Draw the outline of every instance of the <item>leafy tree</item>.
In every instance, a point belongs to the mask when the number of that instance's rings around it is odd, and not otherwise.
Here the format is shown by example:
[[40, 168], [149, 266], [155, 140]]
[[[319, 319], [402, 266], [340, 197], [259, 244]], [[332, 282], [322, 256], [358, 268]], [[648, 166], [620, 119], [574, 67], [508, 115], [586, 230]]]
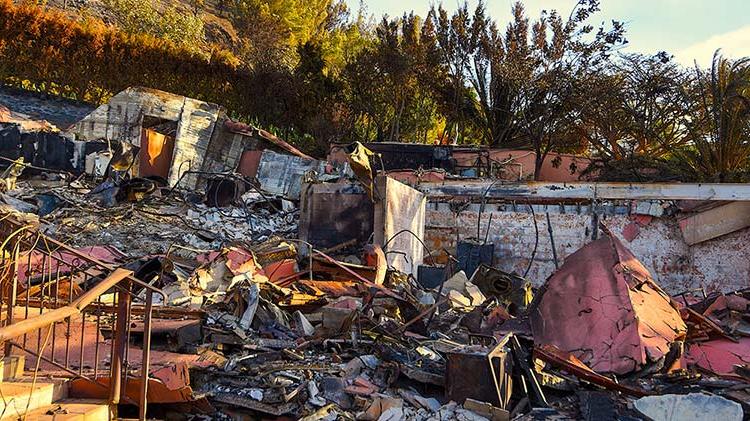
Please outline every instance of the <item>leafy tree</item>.
[[313, 139], [316, 150], [322, 157], [327, 153], [328, 145], [333, 142], [341, 141], [343, 137], [351, 131], [350, 119], [346, 110], [342, 105], [342, 87], [340, 81], [327, 73], [323, 50], [321, 46], [309, 42], [298, 48], [299, 62], [294, 72], [295, 84], [298, 88], [297, 94], [299, 110], [299, 126], [301, 132], [310, 135]]
[[[533, 26], [528, 44], [522, 35], [528, 32], [522, 27], [510, 25], [507, 32], [519, 34], [512, 37], [519, 45], [514, 48], [516, 59], [515, 71], [510, 75], [520, 92], [520, 127], [536, 154], [535, 167], [535, 179], [539, 178], [541, 167], [548, 154], [554, 150], [561, 151], [581, 143], [575, 134], [582, 121], [582, 112], [590, 97], [585, 93], [588, 86], [586, 81], [605, 71], [612, 50], [625, 43], [623, 25], [615, 20], [611, 29], [600, 28], [593, 34], [594, 27], [586, 23], [590, 16], [599, 10], [599, 2], [595, 0], [579, 0], [566, 21], [556, 12], [544, 13]], [[515, 8], [518, 15], [521, 7], [518, 3]]]
[[[595, 0], [579, 0], [566, 21], [556, 11], [544, 12], [536, 22], [530, 23], [520, 2], [513, 6], [513, 19], [503, 35], [492, 20], [487, 17], [484, 4], [480, 3], [471, 15], [466, 3], [451, 16], [441, 7], [429, 13], [435, 28], [437, 44], [449, 83], [452, 113], [464, 124], [470, 119], [481, 129], [483, 143], [498, 147], [531, 146], [536, 152], [535, 175], [539, 174], [543, 162], [551, 151], [580, 148], [581, 138], [576, 133], [582, 125], [582, 111], [589, 96], [584, 93], [592, 86], [585, 81], [602, 72], [612, 50], [625, 42], [623, 25], [616, 21], [608, 31], [602, 26], [595, 34], [593, 27], [586, 22], [598, 9], [599, 3]], [[473, 94], [476, 111], [472, 113], [471, 101], [467, 101]]]
[[681, 122], [688, 111], [688, 105], [683, 94], [683, 88], [689, 82], [685, 71], [664, 54], [649, 56], [632, 54], [623, 56], [612, 64], [609, 71], [592, 76], [587, 82], [591, 85], [586, 94], [591, 97], [583, 114], [585, 129], [581, 131], [600, 157], [607, 159], [627, 159], [636, 155], [642, 155], [657, 158], [665, 156], [675, 149], [683, 146], [688, 142], [687, 127]]
[[296, 64], [296, 48], [310, 41], [315, 41], [324, 31], [325, 23], [329, 21], [329, 12], [336, 9], [331, 8], [332, 0], [232, 0], [230, 16], [243, 41], [243, 55], [250, 66], [272, 66], [279, 63], [291, 68]]
[[494, 22], [486, 16], [485, 4], [480, 2], [472, 15], [465, 2], [451, 17], [441, 5], [437, 10], [432, 9], [428, 15], [436, 28], [436, 38], [438, 47], [448, 74], [450, 94], [445, 97], [450, 105], [452, 116], [458, 126], [476, 125], [482, 129], [483, 143], [494, 146], [508, 146], [517, 141], [518, 127], [515, 113], [517, 109], [518, 89], [507, 76], [511, 64], [522, 64], [515, 60], [518, 56], [513, 56], [516, 46], [526, 44], [517, 42], [512, 36], [519, 35], [525, 38], [525, 27], [528, 23], [519, 4], [515, 9], [516, 31], [507, 33], [505, 41]]
[[359, 139], [385, 141], [424, 141], [436, 125], [437, 104], [429, 88], [432, 79], [430, 75], [434, 69], [429, 60], [430, 45], [424, 43], [423, 24], [418, 16], [411, 14], [399, 19], [384, 18], [375, 30], [376, 36], [374, 42], [345, 67], [342, 77], [348, 87], [348, 99], [354, 117], [358, 122]]
[[329, 3], [326, 20], [322, 24], [323, 28], [312, 42], [319, 46], [325, 63], [324, 72], [333, 76], [337, 76], [349, 62], [355, 59], [366, 47], [371, 45], [374, 40], [371, 20], [366, 16], [361, 8], [353, 19], [345, 0], [336, 0]]

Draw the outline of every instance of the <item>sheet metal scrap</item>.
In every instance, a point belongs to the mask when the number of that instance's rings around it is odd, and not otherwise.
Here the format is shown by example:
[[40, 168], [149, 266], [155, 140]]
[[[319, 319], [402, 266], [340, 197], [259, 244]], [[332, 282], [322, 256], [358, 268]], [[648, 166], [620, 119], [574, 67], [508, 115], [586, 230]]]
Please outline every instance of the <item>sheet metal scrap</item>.
[[687, 328], [672, 300], [656, 283], [647, 270], [624, 245], [605, 228], [605, 236], [585, 246], [567, 258], [564, 265], [550, 277], [530, 307], [530, 320], [536, 344], [549, 344], [571, 353], [599, 373], [625, 374], [643, 369], [669, 355], [672, 344], [685, 338]]
[[[445, 381], [446, 397], [457, 402], [463, 402], [468, 398], [486, 402], [505, 410], [510, 399], [512, 363], [509, 355], [510, 349], [502, 348], [492, 353], [486, 347], [471, 347], [461, 348], [447, 353], [447, 361]], [[497, 368], [489, 361], [493, 356], [500, 360]], [[474, 373], [467, 377], [466, 373]]]
[[750, 364], [750, 338], [742, 338], [737, 342], [725, 339], [717, 339], [705, 342], [690, 343], [686, 356], [687, 363], [696, 366], [705, 371], [724, 377], [742, 379], [742, 376], [736, 374], [736, 368]]
[[[741, 369], [750, 364], [750, 337], [747, 336], [750, 301], [741, 295], [742, 291], [735, 293], [711, 297], [683, 309], [683, 315], [690, 316], [686, 319], [693, 329], [694, 333], [689, 335], [690, 341], [685, 359], [688, 364], [695, 366], [702, 370], [723, 377], [746, 381], [747, 377]], [[700, 314], [697, 310], [703, 310]]]
[[374, 184], [374, 172], [371, 165], [370, 160], [375, 154], [359, 142], [355, 142], [353, 145], [353, 150], [348, 155], [348, 161], [352, 170], [368, 192], [368, 196], [373, 200]]
[[614, 391], [618, 391], [631, 396], [642, 397], [650, 394], [647, 391], [617, 383], [611, 379], [597, 373], [587, 366], [576, 357], [551, 345], [542, 345], [534, 347], [534, 357], [547, 363], [564, 370], [581, 379]]

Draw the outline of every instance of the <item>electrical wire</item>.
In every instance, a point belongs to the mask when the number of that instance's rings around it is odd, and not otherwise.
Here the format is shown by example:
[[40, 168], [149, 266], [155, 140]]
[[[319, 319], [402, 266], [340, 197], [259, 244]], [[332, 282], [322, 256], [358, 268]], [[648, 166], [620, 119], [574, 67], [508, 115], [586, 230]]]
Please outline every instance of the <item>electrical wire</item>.
[[428, 256], [432, 256], [432, 252], [420, 238], [412, 231], [408, 229], [403, 229], [392, 236], [386, 241], [382, 247], [384, 249], [386, 249], [388, 245], [394, 239], [398, 236], [403, 233], [408, 233], [410, 234], [422, 245]]
[[477, 233], [476, 238], [479, 242], [480, 234], [480, 230], [482, 217], [486, 204], [486, 200], [489, 193], [493, 186], [494, 186], [498, 183], [502, 183], [504, 180], [498, 179], [490, 184], [484, 192], [482, 196], [482, 200], [478, 214], [477, 221]]

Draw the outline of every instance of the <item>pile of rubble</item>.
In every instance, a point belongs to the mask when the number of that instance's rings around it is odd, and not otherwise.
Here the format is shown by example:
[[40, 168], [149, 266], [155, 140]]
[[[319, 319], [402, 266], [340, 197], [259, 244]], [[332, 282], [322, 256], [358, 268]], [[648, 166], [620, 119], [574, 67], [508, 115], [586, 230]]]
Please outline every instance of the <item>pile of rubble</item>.
[[79, 247], [107, 244], [120, 250], [126, 255], [133, 258], [165, 252], [164, 244], [203, 250], [214, 250], [231, 241], [264, 241], [274, 235], [296, 235], [299, 210], [285, 199], [267, 199], [254, 192], [245, 193], [238, 201], [239, 206], [220, 208], [207, 205], [208, 200], [192, 194], [169, 189], [155, 181], [144, 179], [131, 180], [124, 188], [107, 182], [98, 185], [81, 179], [69, 182], [59, 177], [38, 178], [17, 182], [13, 189], [2, 194], [1, 201], [15, 210], [37, 214], [42, 217], [44, 233], [65, 241], [71, 245]]
[[10, 183], [2, 194], [3, 210], [38, 214], [43, 232], [106, 261], [122, 265], [158, 261], [159, 275], [152, 282], [166, 294], [157, 304], [173, 309], [171, 319], [156, 319], [154, 325], [174, 326], [175, 320], [199, 320], [188, 329], [176, 328], [152, 346], [203, 358], [203, 363], [186, 368], [193, 382], [179, 400], [155, 408], [173, 419], [240, 419], [244, 416], [289, 417], [308, 421], [341, 419], [378, 420], [636, 419], [646, 417], [656, 420], [710, 417], [739, 421], [750, 404], [750, 290], [708, 297], [687, 293], [670, 298], [636, 257], [603, 226], [603, 236], [566, 258], [564, 264], [538, 290], [522, 277], [483, 264], [469, 274], [457, 269], [458, 256], [450, 258], [436, 287], [427, 288], [412, 275], [393, 268], [379, 245], [346, 241], [322, 251], [296, 238], [299, 213], [295, 202], [267, 193], [246, 179], [249, 189], [221, 206], [211, 195], [173, 189], [153, 178], [98, 182], [47, 175]]

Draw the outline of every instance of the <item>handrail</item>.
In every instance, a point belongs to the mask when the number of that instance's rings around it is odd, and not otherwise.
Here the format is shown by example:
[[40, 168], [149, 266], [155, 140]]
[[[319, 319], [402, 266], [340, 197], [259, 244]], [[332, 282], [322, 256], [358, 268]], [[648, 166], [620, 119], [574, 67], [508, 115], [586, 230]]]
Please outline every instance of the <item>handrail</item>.
[[[127, 402], [139, 406], [139, 419], [146, 420], [150, 357], [150, 335], [154, 293], [166, 297], [163, 291], [137, 278], [133, 271], [111, 265], [41, 233], [36, 225], [23, 222], [24, 215], [0, 211], [0, 231], [6, 238], [0, 242], [0, 260], [3, 264], [0, 282], [0, 302], [8, 314], [0, 329], [0, 346], [4, 345], [7, 356], [13, 346], [37, 358], [36, 374], [40, 360], [109, 391], [110, 419], [116, 419], [118, 404]], [[128, 359], [131, 315], [134, 299], [139, 288], [145, 293], [143, 314], [144, 324], [139, 396], [130, 396]], [[115, 289], [112, 340], [110, 345], [99, 341], [102, 312], [102, 295]], [[95, 320], [96, 340], [93, 352], [93, 368], [84, 364], [84, 332]], [[77, 368], [74, 372], [70, 359], [71, 325], [73, 319], [81, 319], [79, 349], [73, 352], [78, 354]], [[110, 363], [108, 385], [98, 381], [100, 356], [100, 345], [109, 349]], [[26, 280], [25, 297], [19, 295], [19, 267], [24, 266]], [[74, 298], [74, 278], [77, 285], [88, 285], [90, 280], [97, 282]], [[24, 318], [15, 322], [14, 313], [18, 302], [23, 302]], [[45, 328], [51, 339], [51, 346], [46, 356], [44, 350], [48, 339], [41, 344], [42, 333]], [[30, 296], [31, 282], [35, 279], [41, 282], [41, 288], [34, 292], [38, 297]], [[36, 353], [28, 345], [27, 336], [37, 337]], [[64, 329], [59, 346], [55, 345], [58, 325]], [[33, 315], [28, 311], [34, 297], [39, 313]]]
[[4, 327], [0, 327], [0, 343], [7, 341], [25, 334], [31, 333], [36, 330], [64, 320], [72, 316], [80, 315], [82, 310], [93, 302], [105, 292], [116, 285], [123, 280], [133, 275], [132, 271], [120, 268], [110, 275], [95, 286], [81, 295], [71, 303], [67, 305]]

